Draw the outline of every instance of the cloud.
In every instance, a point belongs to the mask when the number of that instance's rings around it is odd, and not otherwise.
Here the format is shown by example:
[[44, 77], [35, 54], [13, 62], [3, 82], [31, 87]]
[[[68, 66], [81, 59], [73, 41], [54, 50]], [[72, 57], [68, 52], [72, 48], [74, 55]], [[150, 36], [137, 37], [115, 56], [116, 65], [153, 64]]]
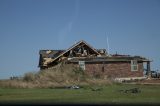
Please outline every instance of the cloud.
[[61, 29], [60, 30], [58, 33], [58, 45], [61, 47], [65, 40], [68, 36], [69, 34], [72, 30], [74, 24], [78, 16], [79, 12], [79, 0], [76, 0], [75, 3], [75, 9], [73, 17], [71, 19], [71, 21], [70, 21]]
[[76, 0], [75, 5], [75, 11], [74, 20], [76, 20], [78, 16], [79, 12], [80, 6], [79, 0]]
[[72, 30], [73, 22], [72, 21], [68, 23], [64, 28], [59, 31], [58, 36], [58, 45], [61, 47], [63, 44], [66, 38], [71, 31]]

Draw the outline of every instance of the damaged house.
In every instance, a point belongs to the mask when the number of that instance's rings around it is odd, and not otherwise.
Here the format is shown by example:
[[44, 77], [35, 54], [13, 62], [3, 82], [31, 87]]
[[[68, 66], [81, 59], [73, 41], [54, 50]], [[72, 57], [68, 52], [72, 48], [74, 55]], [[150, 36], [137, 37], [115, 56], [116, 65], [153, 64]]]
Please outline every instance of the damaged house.
[[86, 42], [82, 40], [81, 40], [66, 50], [40, 50], [39, 53], [40, 56], [39, 61], [39, 66], [41, 70], [55, 66], [60, 63], [65, 62], [65, 64], [72, 64], [78, 67], [80, 67], [88, 73], [88, 74], [93, 75], [96, 73], [99, 73], [108, 77], [119, 78], [138, 77], [143, 77], [144, 65], [145, 63], [146, 65], [147, 71], [149, 74], [150, 70], [150, 63], [151, 61], [145, 58], [140, 56], [120, 55], [116, 54], [112, 55], [108, 55], [106, 50], [104, 49], [96, 49], [91, 46]]

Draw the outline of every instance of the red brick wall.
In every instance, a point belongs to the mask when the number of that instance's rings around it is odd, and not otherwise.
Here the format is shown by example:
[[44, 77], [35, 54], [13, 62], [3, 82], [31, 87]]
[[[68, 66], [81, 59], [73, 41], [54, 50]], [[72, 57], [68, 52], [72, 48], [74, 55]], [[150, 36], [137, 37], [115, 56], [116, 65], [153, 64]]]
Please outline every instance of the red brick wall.
[[143, 63], [138, 63], [138, 71], [131, 71], [131, 67], [130, 63], [124, 63], [118, 62], [120, 63], [109, 63], [102, 65], [104, 64], [85, 64], [86, 72], [91, 75], [96, 74], [98, 73], [102, 75], [102, 74], [108, 77], [115, 77], [113, 78], [118, 77], [142, 77], [143, 75]]

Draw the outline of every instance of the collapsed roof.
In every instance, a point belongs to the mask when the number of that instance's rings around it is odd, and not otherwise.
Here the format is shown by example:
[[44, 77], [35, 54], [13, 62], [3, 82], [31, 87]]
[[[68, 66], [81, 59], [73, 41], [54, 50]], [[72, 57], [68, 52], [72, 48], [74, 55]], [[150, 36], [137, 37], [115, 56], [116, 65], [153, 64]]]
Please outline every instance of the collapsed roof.
[[145, 58], [139, 56], [135, 56], [123, 55], [117, 55], [109, 56], [107, 53], [105, 49], [96, 49], [91, 46], [87, 43], [85, 41], [81, 40], [66, 50], [40, 50], [39, 53], [40, 54], [39, 65], [40, 68], [45, 68], [53, 66], [63, 61], [67, 60], [69, 62], [79, 62], [77, 61], [82, 60], [86, 62], [99, 62], [116, 61], [129, 61], [133, 59], [137, 59], [136, 60], [145, 62], [146, 61], [150, 61]]

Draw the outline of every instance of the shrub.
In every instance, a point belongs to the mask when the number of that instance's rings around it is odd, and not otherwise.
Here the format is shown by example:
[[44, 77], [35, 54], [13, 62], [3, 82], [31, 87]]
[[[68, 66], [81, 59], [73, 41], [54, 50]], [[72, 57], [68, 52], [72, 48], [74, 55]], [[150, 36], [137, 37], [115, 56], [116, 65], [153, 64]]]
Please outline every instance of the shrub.
[[34, 81], [35, 79], [35, 73], [31, 72], [27, 73], [24, 75], [24, 76], [23, 80], [28, 82], [29, 81]]

